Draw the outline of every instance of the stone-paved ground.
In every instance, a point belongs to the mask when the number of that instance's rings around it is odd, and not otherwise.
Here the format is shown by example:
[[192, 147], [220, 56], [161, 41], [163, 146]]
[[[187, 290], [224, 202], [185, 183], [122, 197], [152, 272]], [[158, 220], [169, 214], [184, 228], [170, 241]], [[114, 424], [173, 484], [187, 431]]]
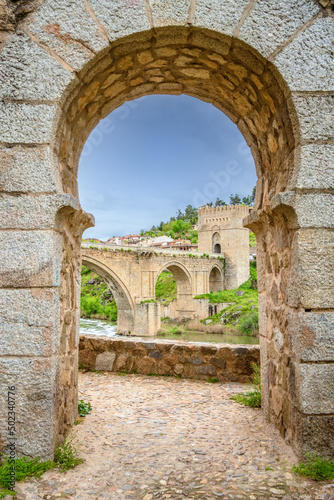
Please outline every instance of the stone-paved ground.
[[132, 499], [141, 500], [170, 499], [246, 499], [316, 499], [327, 500], [334, 499], [334, 485], [309, 482], [291, 474], [290, 468], [296, 457], [274, 429], [266, 421], [260, 410], [244, 407], [230, 400], [230, 396], [245, 389], [245, 385], [235, 384], [211, 384], [200, 381], [133, 375], [82, 373], [80, 377], [80, 398], [91, 402], [94, 411], [82, 423], [74, 428], [80, 443], [80, 454], [86, 462], [65, 474], [49, 471], [39, 479], [18, 483], [19, 498], [38, 499], [72, 498], [83, 500], [111, 499], [116, 500]]

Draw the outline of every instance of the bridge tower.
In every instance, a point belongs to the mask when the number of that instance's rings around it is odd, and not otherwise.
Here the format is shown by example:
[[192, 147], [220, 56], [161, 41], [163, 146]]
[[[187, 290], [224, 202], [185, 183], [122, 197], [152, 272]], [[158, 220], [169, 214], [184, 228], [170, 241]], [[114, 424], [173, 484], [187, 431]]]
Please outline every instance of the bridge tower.
[[220, 253], [224, 254], [226, 260], [225, 277], [225, 288], [230, 289], [237, 288], [248, 279], [250, 275], [249, 268], [249, 229], [243, 227], [242, 221], [249, 213], [250, 207], [242, 205], [232, 205], [230, 206], [221, 206], [215, 207], [205, 206], [198, 208], [198, 251], [202, 253]]

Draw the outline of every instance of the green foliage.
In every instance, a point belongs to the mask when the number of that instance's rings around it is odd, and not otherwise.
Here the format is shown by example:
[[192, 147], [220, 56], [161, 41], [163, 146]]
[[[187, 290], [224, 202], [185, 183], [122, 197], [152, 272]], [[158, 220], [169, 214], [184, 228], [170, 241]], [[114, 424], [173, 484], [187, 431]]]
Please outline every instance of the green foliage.
[[208, 381], [206, 382], [211, 383], [218, 383], [219, 381], [220, 380], [216, 377], [212, 377], [206, 380]]
[[[117, 319], [117, 307], [114, 299], [105, 297], [105, 295], [109, 292], [108, 287], [99, 276], [86, 267], [82, 265], [81, 278], [81, 317], [103, 319], [115, 322]], [[101, 282], [98, 284], [88, 284], [88, 282], [93, 279], [97, 279]]]
[[250, 261], [250, 275], [252, 280], [257, 281], [257, 262], [255, 261]]
[[65, 472], [70, 469], [80, 464], [84, 461], [83, 459], [78, 457], [76, 447], [74, 441], [75, 435], [69, 438], [65, 438], [63, 443], [57, 449], [55, 453], [55, 458], [54, 460], [58, 467], [61, 472]]
[[15, 470], [15, 482], [22, 481], [30, 477], [38, 478], [50, 469], [59, 468], [60, 471], [64, 472], [83, 462], [83, 459], [78, 457], [73, 437], [68, 439], [65, 438], [64, 443], [56, 449], [54, 460], [41, 461], [38, 457], [33, 459], [29, 457], [18, 458], [13, 461], [10, 457], [5, 457], [0, 464], [0, 498], [3, 498], [7, 495], [11, 495], [15, 496], [15, 493], [10, 490], [11, 484], [11, 471]]
[[325, 458], [317, 455], [315, 453], [306, 455], [306, 462], [302, 462], [292, 467], [292, 471], [300, 475], [317, 481], [332, 480], [334, 477], [334, 461]]
[[235, 401], [244, 405], [256, 408], [261, 408], [261, 373], [260, 366], [255, 363], [252, 363], [252, 367], [254, 372], [253, 377], [253, 382], [254, 386], [252, 390], [243, 394], [238, 394], [229, 398]]
[[251, 247], [255, 247], [256, 245], [256, 238], [254, 233], [252, 231], [249, 235], [249, 246]]
[[167, 270], [161, 273], [158, 278], [156, 283], [155, 292], [156, 299], [159, 300], [165, 299], [164, 301], [164, 305], [168, 305], [174, 300], [176, 300], [177, 296], [177, 285], [173, 275]]
[[[223, 323], [226, 328], [237, 329], [245, 335], [256, 335], [258, 330], [258, 291], [252, 287], [257, 277], [256, 272], [256, 262], [255, 266], [250, 268], [251, 278], [241, 285], [238, 289], [226, 290], [195, 296], [195, 299], [209, 299], [209, 303], [226, 303], [231, 304], [217, 314], [210, 317], [213, 323], [221, 323], [223, 318]], [[236, 294], [238, 290], [244, 293], [240, 296]]]
[[84, 417], [88, 414], [91, 413], [92, 409], [91, 405], [89, 402], [85, 403], [81, 398], [78, 403], [78, 412], [80, 416], [80, 417]]
[[172, 225], [172, 231], [180, 235], [185, 235], [190, 228], [191, 228], [191, 224], [188, 222], [181, 220], [176, 220]]
[[258, 330], [258, 312], [254, 311], [250, 311], [249, 313], [240, 318], [240, 320], [238, 324], [238, 329], [246, 335], [251, 335], [253, 332]]
[[150, 303], [156, 303], [156, 300], [152, 299], [146, 299], [148, 300], [144, 300], [140, 302], [141, 304]]
[[241, 204], [241, 199], [239, 195], [237, 194], [233, 195], [232, 193], [230, 196], [230, 204], [233, 205]]
[[15, 481], [22, 481], [28, 477], [33, 477], [37, 478], [41, 476], [46, 471], [55, 467], [57, 465], [51, 460], [41, 462], [39, 458], [35, 458], [33, 459], [26, 457], [15, 459], [14, 464], [9, 457], [6, 457], [5, 461], [1, 464], [0, 469], [0, 486], [6, 490], [9, 490], [10, 486], [10, 472], [14, 467], [15, 473]]

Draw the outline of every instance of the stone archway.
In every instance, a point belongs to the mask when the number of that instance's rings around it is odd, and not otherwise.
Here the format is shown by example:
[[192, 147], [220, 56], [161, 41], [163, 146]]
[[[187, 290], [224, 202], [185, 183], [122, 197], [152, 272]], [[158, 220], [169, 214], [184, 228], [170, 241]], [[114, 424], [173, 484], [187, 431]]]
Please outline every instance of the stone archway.
[[[125, 101], [153, 93], [188, 94], [212, 103], [228, 115], [239, 127], [252, 151], [256, 164], [258, 179], [254, 211], [245, 223], [257, 234], [258, 247], [263, 403], [264, 411], [300, 455], [311, 451], [334, 456], [334, 444], [327, 437], [334, 434], [332, 323], [333, 319], [333, 177], [329, 162], [333, 156], [332, 108], [333, 104], [331, 37], [333, 22], [331, 11], [312, 1], [286, 5], [286, 0], [277, 0], [274, 11], [264, 2], [193, 2], [179, 8], [171, 4], [166, 11], [159, 2], [133, 3], [130, 10], [117, 2], [107, 3], [96, 0], [66, 3], [66, 8], [51, 0], [41, 3], [35, 12], [21, 21], [19, 32], [8, 31], [0, 57], [2, 84], [0, 110], [0, 136], [4, 216], [1, 220], [1, 307], [4, 325], [1, 346], [1, 386], [17, 385], [26, 416], [18, 425], [18, 449], [25, 455], [51, 457], [56, 442], [73, 422], [76, 412], [76, 385], [81, 233], [91, 223], [78, 204], [77, 167], [84, 142], [98, 121]], [[34, 380], [34, 388], [23, 385], [22, 380]], [[2, 412], [0, 432], [4, 435], [6, 427]], [[5, 396], [2, 392], [0, 407], [5, 408]], [[23, 343], [17, 325], [25, 332]], [[43, 393], [43, 405], [37, 396]]]
[[172, 261], [164, 265], [162, 269], [157, 273], [156, 279], [157, 281], [158, 277], [162, 272], [167, 270], [171, 272], [176, 282], [177, 288], [177, 298], [174, 304], [173, 310], [175, 311], [176, 317], [188, 317], [193, 310], [193, 304], [192, 283], [190, 273], [182, 263], [176, 261]]
[[212, 291], [218, 291], [223, 290], [223, 278], [222, 273], [220, 268], [216, 266], [214, 266], [211, 270], [209, 276], [209, 290]]
[[117, 274], [95, 259], [85, 256], [82, 260], [82, 264], [89, 268], [101, 277], [112, 291], [117, 307], [117, 333], [124, 334], [128, 334], [129, 331], [134, 331], [135, 326], [134, 309], [134, 304], [129, 292], [124, 284]]

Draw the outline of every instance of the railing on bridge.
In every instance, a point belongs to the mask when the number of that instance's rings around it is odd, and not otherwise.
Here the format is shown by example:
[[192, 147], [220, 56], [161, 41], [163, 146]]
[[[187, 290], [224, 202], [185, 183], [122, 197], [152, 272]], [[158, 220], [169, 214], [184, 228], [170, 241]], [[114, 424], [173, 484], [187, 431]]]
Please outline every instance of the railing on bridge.
[[109, 251], [114, 250], [123, 251], [130, 250], [134, 251], [138, 253], [156, 253], [169, 255], [176, 256], [196, 256], [200, 258], [204, 255], [204, 256], [208, 256], [211, 258], [215, 258], [218, 260], [224, 257], [224, 253], [216, 254], [218, 253], [202, 253], [194, 252], [183, 250], [177, 250], [170, 248], [165, 248], [149, 246], [133, 245], [115, 245], [103, 243], [86, 242], [82, 242], [81, 245], [82, 248], [92, 248], [105, 249]]

